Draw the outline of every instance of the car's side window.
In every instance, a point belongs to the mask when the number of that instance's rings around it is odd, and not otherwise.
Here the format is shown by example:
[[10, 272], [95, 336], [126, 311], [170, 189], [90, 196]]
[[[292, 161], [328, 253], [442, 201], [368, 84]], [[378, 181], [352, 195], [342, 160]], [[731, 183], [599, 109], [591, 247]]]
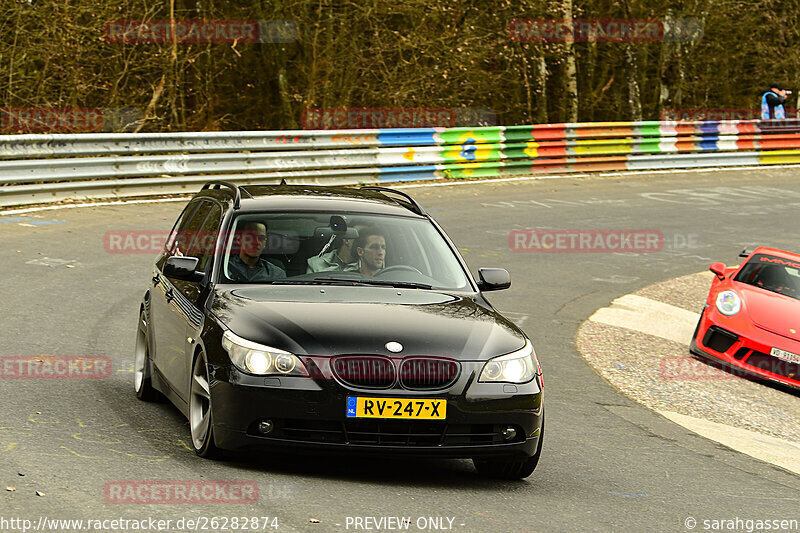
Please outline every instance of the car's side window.
[[200, 203], [200, 201], [195, 201], [188, 204], [184, 209], [176, 221], [165, 243], [164, 251], [169, 255], [173, 255], [176, 242], [181, 231], [196, 210]]
[[210, 212], [213, 204], [207, 201], [199, 201], [198, 205], [190, 216], [186, 217], [184, 221], [178, 229], [170, 253], [173, 255], [184, 257], [197, 257], [197, 251], [200, 245], [202, 236], [199, 231]]
[[190, 256], [199, 258], [198, 269], [204, 271], [210, 260], [213, 256], [219, 231], [222, 215], [222, 209], [217, 205], [212, 205], [210, 211], [201, 226], [198, 236], [197, 244], [194, 251]]

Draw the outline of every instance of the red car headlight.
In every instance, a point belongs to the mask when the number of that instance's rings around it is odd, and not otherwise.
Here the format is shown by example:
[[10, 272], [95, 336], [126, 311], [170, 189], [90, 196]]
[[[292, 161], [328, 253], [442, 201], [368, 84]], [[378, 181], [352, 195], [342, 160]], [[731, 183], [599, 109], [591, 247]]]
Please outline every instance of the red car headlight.
[[731, 290], [727, 290], [719, 293], [716, 299], [716, 307], [718, 311], [727, 316], [731, 316], [737, 314], [741, 308], [741, 300], [737, 293]]

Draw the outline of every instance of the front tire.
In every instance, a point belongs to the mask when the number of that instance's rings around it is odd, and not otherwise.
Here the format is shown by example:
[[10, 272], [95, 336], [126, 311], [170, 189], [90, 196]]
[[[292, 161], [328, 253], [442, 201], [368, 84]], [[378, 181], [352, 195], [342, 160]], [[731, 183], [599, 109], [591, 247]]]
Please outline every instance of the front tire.
[[149, 336], [147, 320], [144, 312], [140, 313], [134, 359], [134, 386], [137, 398], [143, 401], [150, 402], [160, 401], [161, 397], [160, 392], [153, 387], [151, 377], [152, 375], [149, 345]]
[[532, 474], [538, 464], [541, 454], [544, 435], [544, 414], [542, 414], [542, 424], [538, 442], [537, 449], [534, 455], [523, 461], [484, 460], [486, 459], [473, 458], [473, 464], [480, 475], [491, 478], [510, 480], [517, 480], [526, 478]]
[[213, 428], [213, 419], [208, 369], [205, 353], [201, 351], [194, 360], [191, 376], [189, 411], [189, 420], [193, 449], [198, 456], [206, 458], [214, 458], [220, 456], [220, 451], [214, 443]]

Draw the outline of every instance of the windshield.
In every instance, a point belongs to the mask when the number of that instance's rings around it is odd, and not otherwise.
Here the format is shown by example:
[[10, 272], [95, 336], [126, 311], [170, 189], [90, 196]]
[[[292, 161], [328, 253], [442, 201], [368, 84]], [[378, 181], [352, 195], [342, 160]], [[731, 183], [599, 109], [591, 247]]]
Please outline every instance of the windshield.
[[226, 236], [221, 282], [230, 283], [382, 285], [396, 287], [450, 290], [470, 290], [468, 279], [458, 260], [442, 236], [428, 220], [418, 218], [327, 212], [275, 213], [241, 213], [232, 222], [230, 233]]
[[764, 254], [756, 254], [744, 265], [735, 278], [736, 281], [788, 296], [800, 300], [800, 263]]

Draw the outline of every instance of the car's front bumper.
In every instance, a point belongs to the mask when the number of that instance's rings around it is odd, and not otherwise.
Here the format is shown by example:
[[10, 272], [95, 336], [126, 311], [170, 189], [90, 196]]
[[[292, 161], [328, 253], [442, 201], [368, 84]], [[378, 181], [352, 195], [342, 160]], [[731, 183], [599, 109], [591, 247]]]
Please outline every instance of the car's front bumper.
[[[477, 383], [474, 372], [468, 372], [448, 391], [431, 393], [401, 390], [359, 391], [348, 389], [337, 381], [297, 377], [257, 378], [241, 374], [230, 368], [215, 373], [219, 379], [212, 379], [212, 399], [215, 443], [220, 448], [229, 450], [278, 449], [289, 451], [313, 450], [330, 452], [451, 457], [493, 457], [522, 460], [535, 454], [538, 446], [543, 414], [542, 395], [538, 377], [529, 383], [512, 387], [508, 385]], [[411, 421], [346, 418], [346, 399], [351, 396], [438, 398], [447, 399], [446, 421]], [[275, 428], [266, 436], [258, 430], [258, 423], [265, 420], [271, 420]], [[511, 425], [518, 431], [515, 438], [506, 441], [501, 430]]]
[[745, 375], [751, 378], [765, 380], [800, 389], [800, 365], [786, 361], [770, 355], [771, 348], [775, 347], [794, 353], [800, 353], [800, 343], [757, 327], [748, 321], [741, 320], [731, 321], [719, 320], [715, 313], [708, 306], [702, 314], [695, 333], [690, 344], [690, 352], [701, 357], [717, 361], [737, 375]]

